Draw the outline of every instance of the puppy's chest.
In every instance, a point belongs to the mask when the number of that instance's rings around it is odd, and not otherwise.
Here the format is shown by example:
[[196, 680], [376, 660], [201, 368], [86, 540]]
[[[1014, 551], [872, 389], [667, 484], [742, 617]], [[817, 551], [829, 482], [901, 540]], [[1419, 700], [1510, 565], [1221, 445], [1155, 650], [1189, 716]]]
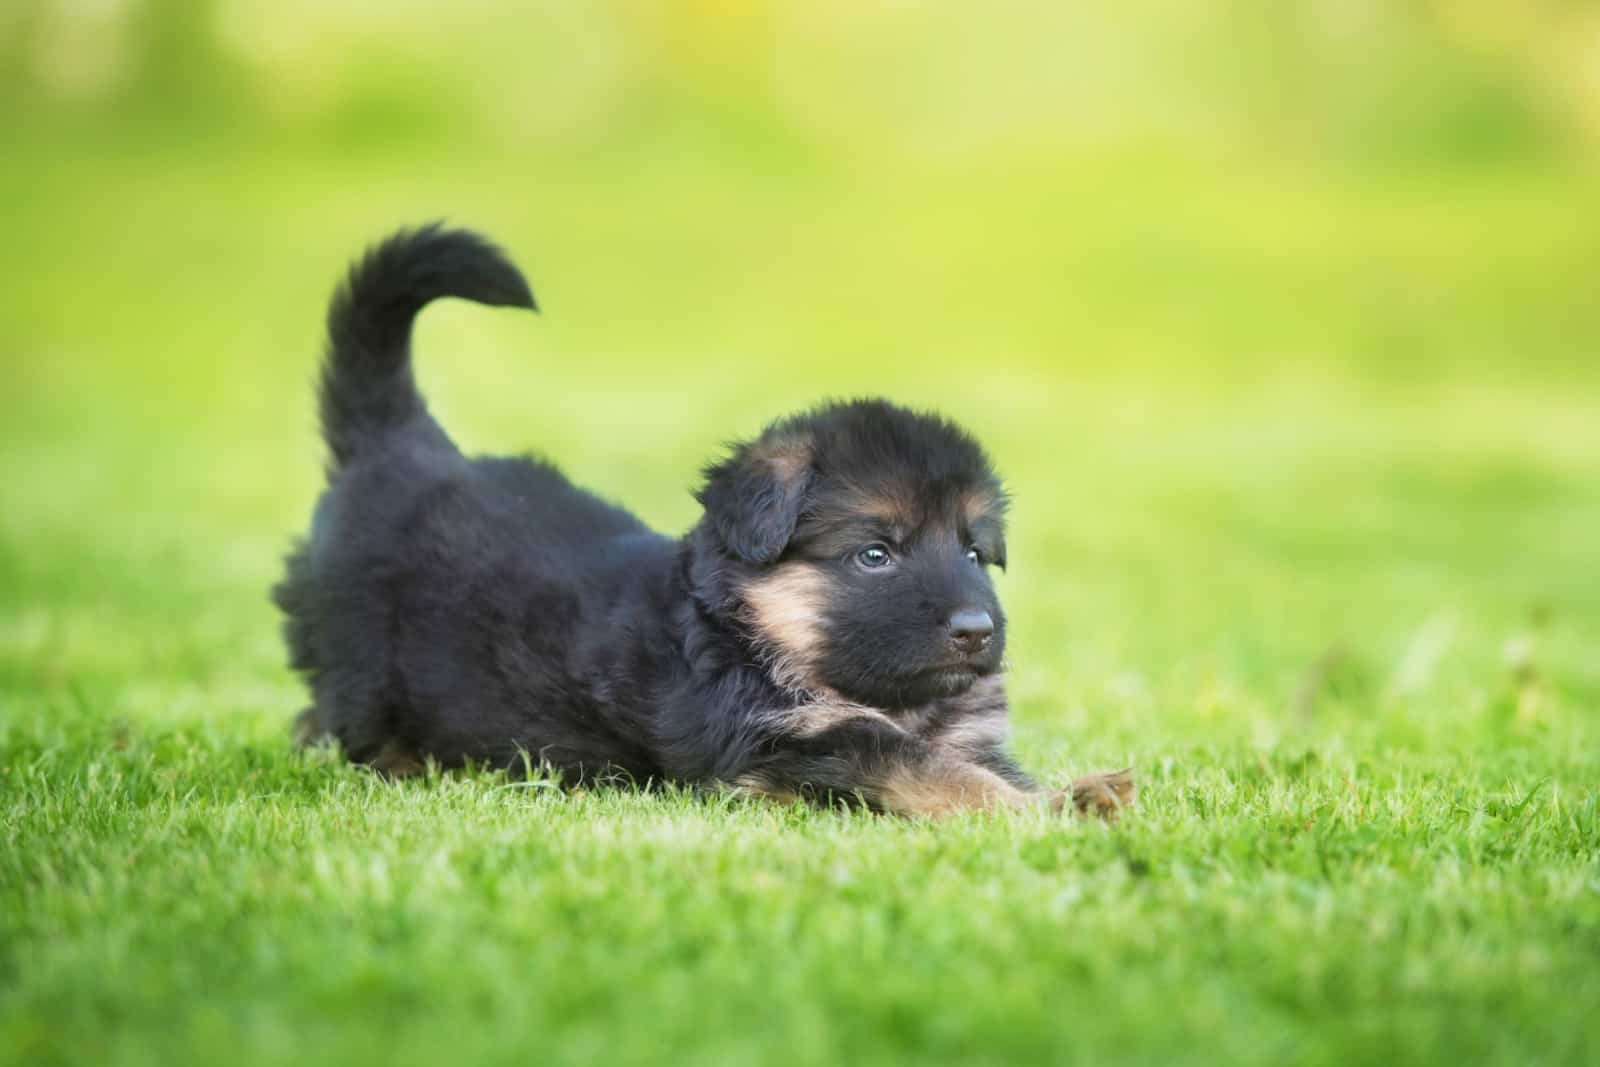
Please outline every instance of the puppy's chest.
[[1009, 705], [1003, 681], [999, 676], [989, 676], [980, 680], [965, 693], [920, 709], [914, 729], [927, 741], [974, 752], [1006, 745], [1010, 732]]
[[919, 739], [929, 741], [948, 731], [967, 716], [959, 710], [953, 711], [935, 706], [926, 706], [886, 714], [902, 732]]
[[1006, 744], [1010, 730], [1008, 705], [1003, 685], [998, 678], [985, 678], [965, 693], [920, 707], [892, 712], [871, 712], [893, 725], [898, 731], [934, 747], [959, 749], [968, 752], [977, 752]]
[[830, 694], [796, 706], [757, 714], [764, 733], [805, 739], [830, 738], [845, 744], [847, 739], [878, 738], [878, 744], [892, 736], [919, 742], [931, 747], [976, 757], [1006, 744], [1009, 736], [1009, 715], [1003, 687], [998, 679], [989, 677], [962, 694], [919, 707], [890, 711], [867, 706]]
[[933, 747], [956, 749], [970, 754], [1001, 746], [1008, 742], [1010, 727], [1006, 706], [974, 705], [963, 704], [956, 706], [935, 706], [916, 710], [906, 715], [899, 725], [906, 733]]

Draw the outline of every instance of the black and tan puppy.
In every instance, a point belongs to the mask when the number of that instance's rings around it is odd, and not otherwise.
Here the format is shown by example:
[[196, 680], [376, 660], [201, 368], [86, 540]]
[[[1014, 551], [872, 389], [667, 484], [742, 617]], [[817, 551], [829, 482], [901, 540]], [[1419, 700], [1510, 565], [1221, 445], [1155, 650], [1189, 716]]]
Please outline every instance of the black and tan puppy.
[[298, 722], [303, 742], [331, 735], [351, 759], [400, 775], [436, 762], [551, 767], [568, 783], [610, 777], [726, 785], [780, 798], [838, 798], [893, 812], [939, 816], [965, 808], [1041, 804], [1111, 813], [1132, 797], [1126, 774], [1094, 775], [1058, 792], [1038, 789], [1007, 754], [1008, 707], [1000, 676], [1006, 625], [987, 569], [1005, 565], [1004, 491], [979, 445], [949, 422], [873, 400], [831, 405], [780, 421], [705, 471], [702, 520], [680, 540], [661, 536], [534, 459], [465, 457], [429, 413], [413, 379], [408, 341], [414, 315], [438, 296], [534, 308], [525, 280], [497, 249], [473, 233], [429, 227], [392, 236], [358, 263], [331, 303], [319, 409], [330, 456], [327, 488], [276, 592], [294, 665], [308, 679], [314, 702]]

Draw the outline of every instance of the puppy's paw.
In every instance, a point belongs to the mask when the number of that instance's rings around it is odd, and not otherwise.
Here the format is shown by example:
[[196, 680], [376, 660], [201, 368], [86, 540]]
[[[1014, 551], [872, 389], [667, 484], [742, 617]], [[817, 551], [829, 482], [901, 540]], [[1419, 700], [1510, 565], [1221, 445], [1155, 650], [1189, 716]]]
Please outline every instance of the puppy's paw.
[[1130, 768], [1117, 771], [1095, 773], [1075, 780], [1063, 793], [1070, 797], [1073, 807], [1081, 815], [1098, 817], [1113, 822], [1122, 809], [1133, 804], [1136, 796], [1136, 786]]

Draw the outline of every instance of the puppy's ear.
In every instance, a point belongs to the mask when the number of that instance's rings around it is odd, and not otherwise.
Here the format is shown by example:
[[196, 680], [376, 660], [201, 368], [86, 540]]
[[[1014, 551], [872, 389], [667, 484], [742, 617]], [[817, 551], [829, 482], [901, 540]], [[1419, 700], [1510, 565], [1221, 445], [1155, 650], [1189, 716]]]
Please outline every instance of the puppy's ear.
[[792, 437], [773, 440], [760, 440], [737, 450], [731, 457], [706, 469], [704, 485], [696, 496], [725, 546], [735, 556], [749, 563], [771, 564], [781, 556], [794, 532], [812, 476], [812, 449], [809, 439]]
[[963, 515], [970, 535], [985, 559], [1003, 571], [1007, 569], [1007, 552], [1005, 538], [1004, 518], [1009, 506], [1009, 497], [997, 481], [992, 481], [989, 485], [968, 493], [962, 503]]

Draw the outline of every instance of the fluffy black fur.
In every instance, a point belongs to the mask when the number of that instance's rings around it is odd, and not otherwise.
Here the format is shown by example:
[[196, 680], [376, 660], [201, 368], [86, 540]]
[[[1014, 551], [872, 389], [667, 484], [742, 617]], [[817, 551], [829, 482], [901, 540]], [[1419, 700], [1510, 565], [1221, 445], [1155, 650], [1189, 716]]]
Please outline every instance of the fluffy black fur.
[[[986, 566], [1004, 564], [1003, 492], [981, 448], [951, 423], [875, 400], [832, 405], [779, 422], [705, 471], [702, 520], [679, 540], [654, 533], [633, 516], [570, 484], [554, 467], [534, 459], [465, 457], [429, 413], [412, 377], [409, 340], [414, 315], [432, 299], [453, 295], [486, 304], [535, 308], [528, 285], [500, 251], [476, 234], [433, 226], [396, 234], [362, 258], [332, 300], [320, 394], [321, 423], [329, 450], [328, 485], [276, 591], [293, 664], [307, 679], [314, 701], [299, 722], [303, 741], [331, 735], [350, 758], [401, 775], [424, 763], [552, 767], [569, 783], [601, 776], [735, 785], [770, 795], [852, 797], [879, 808], [936, 814], [966, 806], [1021, 802], [1041, 795], [1005, 752], [1005, 696], [998, 680], [1005, 625]], [[986, 615], [993, 634], [972, 631]]]

